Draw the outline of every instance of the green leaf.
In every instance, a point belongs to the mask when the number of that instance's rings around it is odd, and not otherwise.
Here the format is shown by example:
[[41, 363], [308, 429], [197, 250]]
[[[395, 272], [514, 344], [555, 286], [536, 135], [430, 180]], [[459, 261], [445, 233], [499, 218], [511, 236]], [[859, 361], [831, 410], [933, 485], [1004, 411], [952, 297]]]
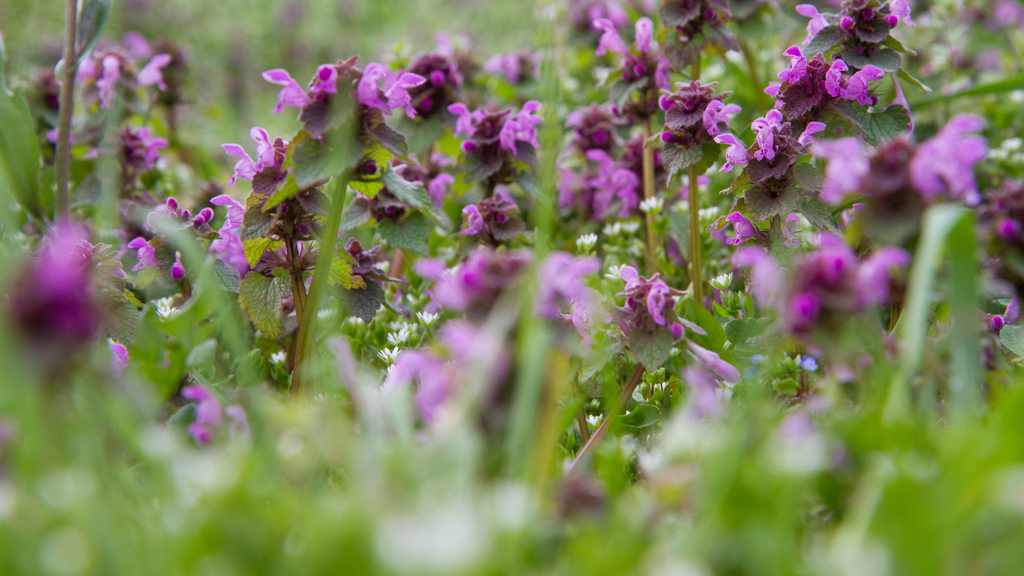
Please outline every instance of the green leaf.
[[302, 191], [297, 183], [290, 173], [282, 182], [280, 182], [274, 192], [270, 195], [262, 206], [262, 212], [267, 213], [288, 199], [296, 196]]
[[247, 240], [243, 241], [243, 247], [246, 259], [250, 266], [256, 266], [259, 262], [264, 252], [275, 250], [283, 246], [283, 242], [269, 238], [259, 238], [257, 239]]
[[807, 190], [815, 192], [820, 192], [824, 183], [824, 176], [813, 164], [807, 163], [799, 163], [794, 168], [794, 173], [801, 186]]
[[580, 375], [580, 381], [586, 381], [591, 380], [609, 362], [620, 356], [624, 348], [623, 342], [617, 338], [608, 338], [596, 346], [586, 355]]
[[231, 293], [238, 293], [240, 286], [241, 279], [237, 270], [220, 260], [215, 260], [213, 264], [213, 278], [215, 283], [221, 290]]
[[654, 371], [661, 367], [670, 356], [674, 344], [675, 338], [667, 328], [661, 327], [652, 332], [641, 329], [634, 330], [631, 335], [629, 344], [631, 352], [647, 371]]
[[111, 8], [112, 0], [83, 0], [81, 5], [76, 36], [76, 53], [78, 63], [88, 56], [99, 39]]
[[248, 316], [256, 328], [269, 338], [279, 338], [283, 330], [282, 301], [289, 293], [289, 283], [287, 279], [275, 277], [267, 277], [255, 272], [249, 272], [241, 282], [239, 294], [239, 305]]
[[970, 96], [978, 96], [994, 94], [999, 94], [1024, 89], [1024, 73], [1020, 73], [1003, 80], [977, 84], [969, 88], [951, 95], [939, 94], [934, 94], [911, 103], [915, 107], [926, 105], [941, 101], [950, 101], [958, 98]]
[[725, 361], [733, 361], [732, 353], [726, 349], [727, 338], [723, 328], [709, 311], [702, 306], [698, 306], [694, 300], [690, 299], [685, 301], [684, 308], [684, 316], [705, 330], [706, 335], [695, 335], [689, 336], [694, 342], [720, 355]]
[[365, 284], [360, 277], [353, 277], [351, 264], [336, 253], [330, 264], [330, 274], [328, 278], [328, 284], [334, 286], [342, 286], [350, 289], [365, 288]]
[[891, 48], [883, 48], [871, 55], [859, 53], [853, 50], [848, 50], [842, 54], [842, 59], [854, 69], [862, 69], [869, 65], [873, 65], [885, 72], [893, 73], [897, 72], [902, 64], [902, 58], [900, 54]]
[[856, 126], [862, 131], [865, 138], [871, 145], [876, 145], [881, 141], [891, 139], [907, 131], [910, 124], [910, 117], [906, 109], [899, 105], [891, 105], [879, 112], [873, 112], [864, 106], [856, 105], [854, 109], [856, 120]]
[[804, 215], [812, 225], [816, 227], [838, 235], [839, 231], [834, 219], [832, 210], [817, 196], [812, 196], [803, 201], [800, 205], [800, 213]]
[[326, 136], [319, 138], [314, 138], [304, 131], [300, 131], [289, 145], [287, 157], [284, 164], [285, 168], [292, 167], [290, 177], [294, 179], [300, 190], [322, 185], [332, 177], [341, 173], [345, 168], [345, 158], [340, 146], [332, 145], [331, 139]]
[[785, 217], [796, 210], [802, 197], [795, 182], [791, 182], [782, 192], [773, 197], [763, 186], [758, 186], [748, 189], [744, 195], [745, 205], [748, 217], [755, 221], [764, 221], [776, 215]]
[[34, 130], [34, 121], [26, 101], [20, 89], [10, 96], [0, 87], [0, 189], [6, 189], [12, 192], [14, 200], [28, 213], [39, 220], [42, 216], [39, 206], [39, 161], [38, 142]]
[[908, 48], [900, 41], [891, 35], [889, 35], [882, 43], [883, 46], [886, 46], [900, 52], [906, 53], [912, 56], [917, 56], [917, 52], [913, 50]]
[[378, 310], [385, 301], [385, 294], [383, 288], [375, 282], [371, 281], [366, 283], [366, 287], [362, 289], [342, 289], [338, 291], [338, 298], [349, 314], [358, 317], [368, 324], [372, 321]]
[[694, 146], [685, 148], [671, 143], [664, 144], [662, 155], [662, 161], [669, 175], [669, 182], [673, 178], [676, 173], [687, 170], [690, 166], [698, 164], [704, 156], [704, 149], [700, 146]]
[[216, 339], [208, 339], [191, 349], [186, 358], [185, 363], [186, 367], [190, 369], [201, 369], [209, 365], [213, 360], [216, 353], [217, 343]]
[[384, 184], [379, 180], [368, 180], [364, 181], [354, 180], [350, 180], [349, 185], [352, 190], [370, 199], [374, 197], [384, 188]]
[[930, 94], [934, 91], [929, 87], [930, 86], [925, 85], [922, 81], [912, 75], [904, 68], [900, 68], [898, 75], [899, 78], [906, 81]]
[[819, 53], [825, 54], [836, 45], [844, 38], [844, 33], [837, 25], [831, 25], [823, 29], [814, 37], [806, 48], [805, 52], [809, 58]]
[[261, 351], [257, 349], [253, 349], [240, 361], [236, 370], [235, 375], [236, 381], [242, 386], [251, 388], [262, 384], [264, 380], [265, 363]]
[[277, 214], [264, 212], [262, 209], [264, 198], [253, 193], [247, 200], [247, 208], [243, 218], [243, 223], [239, 238], [243, 241], [264, 238], [268, 236], [275, 220]]
[[1024, 358], [1024, 327], [1013, 325], [1005, 325], [1000, 332], [999, 337], [1002, 344], [1019, 358]]
[[639, 404], [628, 414], [622, 415], [616, 418], [615, 423], [616, 432], [637, 432], [655, 425], [661, 420], [662, 414], [660, 409], [653, 405], [647, 404]]
[[734, 344], [743, 344], [749, 339], [764, 333], [764, 327], [756, 319], [750, 318], [744, 319], [734, 319], [727, 322], [723, 327], [724, 333], [727, 339]]
[[341, 230], [351, 230], [357, 228], [370, 221], [371, 217], [368, 205], [365, 201], [358, 201], [354, 199], [344, 208], [339, 225]]
[[382, 177], [382, 181], [389, 191], [402, 201], [428, 215], [440, 223], [446, 228], [451, 224], [446, 214], [435, 206], [432, 200], [427, 193], [422, 183], [407, 181], [389, 168]]
[[385, 219], [378, 224], [378, 230], [382, 238], [388, 242], [392, 247], [410, 250], [423, 255], [429, 254], [428, 242], [435, 226], [420, 213], [414, 213], [400, 223]]

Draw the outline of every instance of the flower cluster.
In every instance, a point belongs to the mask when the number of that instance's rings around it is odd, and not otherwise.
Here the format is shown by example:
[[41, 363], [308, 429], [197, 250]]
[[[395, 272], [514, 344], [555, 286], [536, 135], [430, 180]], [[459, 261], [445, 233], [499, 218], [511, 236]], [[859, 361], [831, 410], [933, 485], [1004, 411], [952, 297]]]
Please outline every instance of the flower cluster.
[[698, 60], [702, 53], [708, 45], [713, 45], [725, 50], [739, 50], [739, 45], [727, 25], [732, 16], [728, 0], [664, 0], [659, 10], [662, 25], [670, 30], [666, 40], [665, 54], [677, 70], [682, 70]]
[[[807, 27], [808, 35], [803, 44], [810, 45], [824, 32], [828, 35], [829, 41], [822, 51], [837, 45], [859, 57], [869, 60], [885, 48], [883, 44], [900, 21], [910, 26], [917, 26], [911, 16], [911, 9], [908, 0], [848, 0], [842, 3], [842, 10], [838, 13], [820, 13], [814, 5], [805, 4], [797, 6], [797, 12], [811, 19]], [[844, 59], [851, 60], [844, 52]]]
[[140, 86], [156, 86], [161, 90], [167, 89], [161, 70], [172, 62], [172, 56], [168, 54], [156, 54], [140, 69], [136, 68], [133, 55], [118, 46], [114, 46], [82, 60], [77, 69], [77, 82], [82, 83], [93, 90], [101, 109], [111, 108], [119, 86], [127, 93], [132, 93]]
[[659, 101], [660, 108], [665, 111], [665, 123], [664, 130], [660, 135], [662, 142], [687, 149], [703, 145], [706, 139], [720, 135], [724, 131], [728, 131], [730, 117], [740, 112], [741, 108], [734, 104], [725, 105], [723, 101], [730, 93], [714, 94], [714, 83], [702, 85], [699, 81], [688, 83], [677, 83], [675, 92], [666, 91]]
[[224, 416], [227, 416], [227, 431], [232, 439], [249, 435], [249, 424], [244, 409], [237, 405], [230, 405], [222, 408], [221, 404], [210, 391], [201, 386], [191, 385], [181, 389], [181, 394], [185, 399], [194, 401], [194, 420], [188, 427], [188, 432], [199, 445], [206, 445], [212, 440], [214, 432], [224, 424]]
[[[593, 27], [603, 32], [596, 52], [598, 56], [603, 56], [610, 52], [619, 53], [622, 57], [620, 68], [616, 73], [625, 91], [617, 106], [616, 112], [625, 117], [633, 119], [648, 118], [656, 112], [658, 90], [670, 88], [670, 69], [669, 61], [661, 56], [653, 37], [654, 24], [648, 17], [638, 19], [635, 25], [635, 39], [632, 47], [626, 45], [620, 36], [614, 23], [610, 20], [601, 18], [593, 21]], [[636, 99], [629, 97], [631, 92], [636, 92]]]
[[482, 200], [475, 205], [471, 204], [465, 207], [462, 212], [464, 220], [462, 235], [469, 235], [476, 236], [483, 242], [494, 246], [513, 240], [521, 235], [526, 229], [524, 221], [516, 215], [520, 211], [518, 206], [505, 187], [498, 187], [493, 197]]
[[906, 266], [910, 260], [909, 254], [899, 248], [889, 247], [881, 248], [863, 261], [837, 236], [822, 234], [819, 248], [814, 252], [799, 256], [793, 264], [791, 272], [787, 272], [761, 247], [745, 247], [735, 254], [732, 261], [736, 266], [751, 269], [750, 291], [761, 305], [772, 304], [789, 332], [797, 335], [809, 333], [818, 328], [834, 329], [849, 317], [859, 315], [870, 305], [890, 302], [890, 273], [892, 269]]
[[466, 158], [467, 175], [471, 181], [491, 181], [497, 184], [510, 182], [519, 171], [513, 160], [529, 163], [535, 155], [535, 150], [540, 148], [536, 129], [543, 119], [535, 114], [541, 106], [539, 102], [528, 100], [518, 112], [511, 109], [479, 109], [471, 112], [465, 104], [452, 104], [448, 110], [457, 116], [455, 135], [465, 137], [461, 149]]

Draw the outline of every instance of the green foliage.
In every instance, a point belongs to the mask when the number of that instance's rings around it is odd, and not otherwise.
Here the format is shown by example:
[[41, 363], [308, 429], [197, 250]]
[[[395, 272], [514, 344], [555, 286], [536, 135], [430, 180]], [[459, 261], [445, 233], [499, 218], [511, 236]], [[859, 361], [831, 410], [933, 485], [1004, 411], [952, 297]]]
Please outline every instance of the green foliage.
[[291, 291], [287, 279], [276, 277], [267, 277], [255, 272], [249, 272], [241, 282], [239, 292], [239, 303], [242, 309], [252, 321], [255, 327], [268, 337], [275, 338], [280, 336], [283, 328], [282, 309], [282, 299]]

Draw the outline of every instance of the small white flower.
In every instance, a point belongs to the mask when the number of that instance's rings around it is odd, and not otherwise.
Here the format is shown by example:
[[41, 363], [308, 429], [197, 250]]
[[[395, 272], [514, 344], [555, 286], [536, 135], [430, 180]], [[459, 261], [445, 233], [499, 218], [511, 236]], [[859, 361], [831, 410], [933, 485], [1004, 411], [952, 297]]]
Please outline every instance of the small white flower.
[[582, 251], [588, 251], [592, 249], [596, 244], [598, 239], [597, 235], [593, 233], [589, 233], [579, 237], [576, 242], [577, 248]]
[[402, 350], [397, 346], [393, 348], [384, 348], [378, 352], [378, 356], [387, 364], [390, 366], [396, 359]]
[[703, 220], [712, 220], [718, 217], [719, 213], [719, 209], [716, 205], [711, 207], [698, 210], [699, 219]]
[[602, 419], [602, 415], [587, 415], [586, 418], [588, 424], [592, 427], [597, 427]]
[[664, 206], [664, 197], [654, 196], [639, 203], [639, 209], [646, 214], [657, 214], [661, 212]]
[[428, 327], [432, 326], [439, 318], [439, 314], [432, 313], [421, 311], [417, 313], [417, 317], [420, 322], [423, 326]]
[[605, 275], [605, 278], [612, 280], [620, 280], [620, 272], [623, 265], [609, 265], [608, 271]]
[[394, 346], [398, 346], [407, 343], [413, 336], [413, 331], [409, 325], [403, 325], [400, 330], [388, 334], [387, 339]]
[[727, 273], [718, 276], [711, 280], [712, 286], [719, 290], [726, 290], [731, 285], [733, 277], [732, 273]]
[[1015, 151], [1021, 149], [1023, 142], [1022, 138], [1016, 137], [1004, 140], [1001, 145], [1001, 148], [1010, 151]]
[[1009, 93], [1009, 98], [1011, 102], [1016, 103], [1020, 103], [1024, 102], [1024, 90], [1015, 90]]
[[641, 223], [638, 221], [631, 221], [627, 222], [622, 222], [622, 230], [627, 233], [632, 234], [636, 233], [640, 229]]
[[174, 301], [173, 297], [165, 297], [167, 298], [162, 298], [155, 301], [158, 316], [162, 319], [168, 319], [178, 314], [179, 311], [174, 307]]
[[283, 365], [286, 356], [284, 351], [280, 351], [278, 352], [272, 353], [270, 358], [271, 362], [277, 365]]
[[386, 274], [388, 271], [390, 266], [390, 262], [384, 261], [374, 263], [374, 267]]
[[614, 223], [605, 225], [602, 231], [604, 235], [609, 236], [614, 236], [618, 234], [622, 231], [622, 224], [618, 222]]

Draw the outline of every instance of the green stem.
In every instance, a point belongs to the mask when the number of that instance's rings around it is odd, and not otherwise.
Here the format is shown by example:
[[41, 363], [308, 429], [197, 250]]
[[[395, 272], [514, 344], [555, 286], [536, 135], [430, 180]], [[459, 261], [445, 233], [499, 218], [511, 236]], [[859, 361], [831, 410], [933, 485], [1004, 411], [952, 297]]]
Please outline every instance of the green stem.
[[56, 183], [55, 212], [58, 217], [65, 218], [69, 213], [69, 185], [71, 154], [70, 145], [71, 122], [74, 105], [74, 84], [77, 65], [77, 58], [75, 52], [75, 45], [77, 21], [77, 0], [67, 0], [65, 16], [65, 43], [63, 60], [64, 64], [59, 103], [57, 152], [55, 173]]
[[621, 413], [631, 397], [633, 392], [641, 381], [644, 371], [643, 365], [638, 363], [625, 387], [624, 387], [612, 408], [590, 438], [579, 452], [567, 471], [565, 476], [570, 476], [574, 474], [588, 453], [591, 453], [607, 434], [612, 421]]
[[702, 273], [702, 248], [699, 211], [700, 205], [698, 174], [696, 166], [690, 166], [688, 170], [689, 178], [689, 190], [690, 240], [689, 246], [690, 250], [691, 280], [693, 287], [693, 297], [700, 306], [704, 306], [704, 295]]
[[[655, 196], [655, 180], [654, 149], [646, 142], [651, 136], [651, 126], [650, 117], [645, 117], [642, 124], [644, 145], [642, 158], [643, 164], [643, 175], [644, 197], [645, 201]], [[649, 212], [645, 214], [646, 230], [646, 248], [645, 255], [648, 275], [658, 272], [658, 266], [656, 256], [656, 249], [658, 241], [654, 228], [655, 220], [655, 215]]]
[[759, 110], [760, 109], [766, 109], [764, 88], [760, 81], [757, 70], [757, 66], [750, 47], [749, 43], [742, 41], [739, 42], [742, 54], [748, 67], [751, 82]]
[[303, 394], [309, 395], [312, 390], [312, 384], [309, 372], [311, 359], [315, 349], [315, 341], [313, 330], [321, 298], [325, 292], [340, 225], [342, 211], [347, 201], [349, 175], [347, 170], [328, 184], [327, 196], [332, 200], [327, 219], [321, 231], [319, 252], [309, 291], [305, 301], [297, 331], [295, 364], [292, 379], [291, 395], [296, 398]]

